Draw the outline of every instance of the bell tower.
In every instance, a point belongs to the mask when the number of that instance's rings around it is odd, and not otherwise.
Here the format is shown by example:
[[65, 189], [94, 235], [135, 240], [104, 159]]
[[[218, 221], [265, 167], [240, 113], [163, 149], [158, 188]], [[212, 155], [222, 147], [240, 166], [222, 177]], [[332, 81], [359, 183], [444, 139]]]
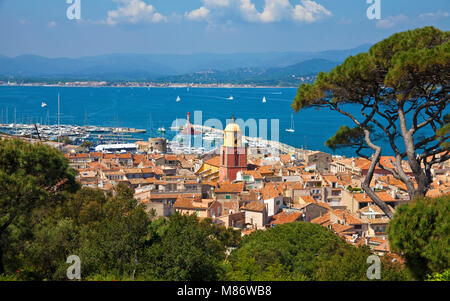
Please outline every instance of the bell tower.
[[236, 175], [238, 171], [245, 170], [247, 169], [247, 149], [242, 144], [242, 133], [240, 127], [235, 122], [234, 116], [233, 121], [227, 125], [224, 131], [224, 143], [220, 150], [220, 160], [219, 181], [232, 181], [236, 179]]

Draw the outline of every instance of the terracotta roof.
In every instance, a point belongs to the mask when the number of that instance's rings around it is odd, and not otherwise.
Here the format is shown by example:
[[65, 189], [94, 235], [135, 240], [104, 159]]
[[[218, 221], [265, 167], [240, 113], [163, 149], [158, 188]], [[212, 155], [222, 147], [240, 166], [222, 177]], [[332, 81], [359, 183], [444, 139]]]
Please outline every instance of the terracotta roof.
[[170, 161], [180, 161], [180, 159], [175, 155], [165, 155], [165, 160]]
[[242, 210], [251, 211], [259, 212], [263, 212], [266, 208], [266, 204], [257, 202], [251, 202], [249, 203], [240, 209]]
[[384, 240], [384, 241], [373, 249], [374, 251], [383, 252], [390, 252], [390, 246], [388, 241], [386, 240]]
[[437, 197], [445, 195], [448, 195], [450, 192], [450, 188], [448, 187], [444, 187], [444, 189], [441, 188], [431, 189], [426, 193], [427, 198], [428, 197]]
[[317, 203], [317, 202], [313, 197], [309, 195], [304, 195], [306, 196], [299, 196], [300, 199], [307, 203]]
[[329, 212], [342, 220], [345, 218], [345, 224], [353, 225], [366, 224], [368, 224], [367, 223], [350, 213], [340, 209], [336, 209]]
[[151, 194], [150, 199], [176, 199], [180, 197], [180, 195], [185, 197], [189, 196], [190, 198], [193, 194], [196, 198], [201, 197], [201, 194], [197, 194], [187, 193], [186, 194], [180, 193], [170, 193], [166, 194]]
[[283, 185], [280, 183], [268, 183], [261, 189], [261, 193], [264, 200], [266, 200], [278, 197], [278, 196], [282, 195], [284, 188], [283, 190]]
[[290, 163], [292, 160], [290, 155], [282, 155], [284, 154], [280, 155], [280, 158], [281, 162], [285, 163], [283, 164]]
[[336, 175], [322, 175], [322, 177], [326, 182], [330, 183], [330, 184], [334, 182], [335, 183], [339, 183], [340, 181], [337, 177]]
[[335, 223], [330, 225], [332, 230], [338, 234], [345, 233], [354, 232], [351, 230], [354, 230], [352, 226], [348, 225], [344, 225], [337, 223]]
[[320, 216], [312, 220], [311, 219], [311, 223], [313, 223], [321, 225], [326, 224], [324, 223], [329, 222], [330, 218], [330, 216], [329, 211], [328, 213], [324, 214], [326, 215]]
[[90, 157], [93, 158], [101, 158], [103, 157], [103, 153], [101, 152], [93, 152], [89, 153]]
[[263, 177], [259, 171], [255, 170], [244, 170], [243, 169], [242, 174], [246, 175], [250, 175], [252, 176], [254, 180], [258, 180], [263, 179]]
[[261, 194], [259, 190], [253, 190], [255, 189], [248, 191], [244, 191], [240, 193], [241, 200], [244, 201], [257, 201], [259, 196]]
[[333, 210], [332, 209], [327, 203], [323, 202], [316, 202], [318, 203], [314, 203], [319, 206], [320, 206], [329, 210]]
[[368, 219], [369, 224], [389, 224], [389, 220], [387, 219], [375, 218], [377, 219]]
[[88, 158], [90, 157], [89, 154], [85, 153], [81, 153], [77, 154], [67, 154], [64, 156], [70, 159], [75, 159]]
[[277, 214], [272, 217], [273, 219], [271, 222], [271, 224], [277, 225], [294, 222], [298, 220], [302, 217], [302, 213], [300, 212], [289, 212], [283, 211]]
[[[375, 181], [381, 182], [391, 186], [394, 186], [404, 191], [407, 191], [407, 188], [405, 183], [395, 178], [391, 175], [389, 177], [389, 175], [387, 176], [382, 176], [375, 179]], [[417, 184], [416, 184], [414, 179], [411, 179], [415, 187], [417, 187]]]
[[210, 159], [205, 161], [204, 163], [212, 166], [219, 167], [220, 165], [220, 156], [215, 156], [217, 157], [214, 157]]
[[[360, 202], [373, 202], [371, 198], [365, 193], [353, 193], [352, 195], [355, 201]], [[387, 202], [394, 202], [396, 201], [392, 196], [387, 193], [383, 191], [384, 192], [376, 192], [376, 194], [382, 201]]]
[[335, 216], [337, 218], [342, 221], [345, 221], [345, 225], [353, 225], [366, 224], [368, 223], [362, 220], [350, 213], [340, 209], [336, 209], [330, 211], [324, 215], [311, 220], [311, 223], [315, 223], [318, 224], [323, 225], [327, 223], [333, 223], [331, 222], [332, 220], [331, 215]]
[[256, 169], [262, 174], [272, 174], [274, 173], [274, 169], [272, 165], [262, 165], [264, 166], [260, 166]]
[[283, 184], [285, 188], [285, 189], [302, 190], [304, 189], [303, 184], [300, 182], [296, 181], [294, 182], [284, 182]]
[[375, 204], [370, 204], [369, 202], [369, 205], [358, 210], [357, 212], [362, 213], [368, 213], [373, 212], [375, 214], [384, 214], [384, 212]]
[[215, 201], [210, 199], [199, 200], [199, 198], [192, 198], [178, 197], [178, 198], [174, 204], [174, 208], [182, 208], [189, 209], [204, 210], [208, 209], [210, 205]]
[[215, 188], [215, 192], [218, 193], [238, 193], [244, 190], [244, 183], [236, 183], [224, 182], [220, 182], [219, 184], [218, 182], [218, 187]]

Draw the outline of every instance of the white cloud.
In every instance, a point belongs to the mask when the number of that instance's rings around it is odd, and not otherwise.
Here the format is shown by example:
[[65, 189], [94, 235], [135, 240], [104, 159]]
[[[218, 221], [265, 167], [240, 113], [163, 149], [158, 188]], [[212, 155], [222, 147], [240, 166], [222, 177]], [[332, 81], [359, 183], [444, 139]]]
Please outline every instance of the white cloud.
[[54, 27], [58, 24], [54, 21], [50, 21], [52, 22], [49, 22], [48, 27]]
[[379, 28], [388, 29], [393, 27], [399, 24], [400, 23], [405, 23], [409, 21], [409, 19], [407, 16], [400, 14], [402, 15], [395, 16], [391, 16], [384, 19], [379, 20], [376, 24], [376, 27]]
[[119, 23], [130, 23], [134, 24], [143, 22], [144, 23], [156, 23], [167, 22], [167, 17], [163, 16], [162, 14], [158, 13], [153, 5], [148, 4], [144, 1], [140, 0], [114, 0], [120, 3], [120, 5], [117, 9], [112, 11], [108, 11], [108, 16], [106, 22], [109, 25], [115, 25]]
[[267, 23], [276, 22], [280, 21], [289, 17], [292, 12], [293, 8], [289, 1], [290, 0], [266, 0], [265, 6], [262, 13], [260, 14], [260, 18], [261, 22]]
[[212, 8], [222, 7], [228, 7], [231, 5], [231, 1], [229, 0], [204, 0], [203, 2], [205, 6]]
[[208, 17], [210, 13], [210, 10], [207, 8], [203, 6], [198, 9], [192, 11], [188, 13], [188, 12], [185, 13], [185, 17], [189, 20], [195, 21], [199, 21], [206, 20]]
[[[238, 18], [247, 22], [256, 23], [271, 23], [286, 20], [311, 23], [327, 16], [332, 16], [331, 12], [316, 2], [311, 0], [301, 0], [300, 4], [293, 6], [289, 0], [265, 0], [264, 6], [262, 12], [258, 11], [252, 0], [203, 0], [203, 6], [196, 10], [190, 12], [186, 12], [184, 16], [190, 16], [191, 14], [200, 15], [200, 9], [204, 8], [202, 18], [211, 24], [214, 21], [224, 20], [228, 22], [233, 18]], [[206, 15], [206, 8], [208, 12]], [[200, 17], [195, 19], [197, 21]]]
[[294, 19], [298, 21], [310, 23], [314, 22], [321, 18], [325, 16], [332, 16], [331, 12], [325, 8], [321, 5], [313, 1], [307, 0], [302, 0], [301, 4], [295, 6], [294, 11]]
[[425, 20], [436, 20], [449, 17], [449, 13], [441, 10], [439, 9], [438, 11], [434, 12], [427, 13], [421, 14], [419, 16], [420, 19]]

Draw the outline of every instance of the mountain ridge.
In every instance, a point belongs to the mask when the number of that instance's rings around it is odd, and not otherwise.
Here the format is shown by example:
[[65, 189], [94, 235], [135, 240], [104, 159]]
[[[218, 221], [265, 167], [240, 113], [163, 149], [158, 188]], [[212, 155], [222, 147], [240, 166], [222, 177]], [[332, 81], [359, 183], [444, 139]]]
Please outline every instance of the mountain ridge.
[[[250, 68], [252, 74], [258, 71], [262, 72], [269, 69], [284, 76], [287, 70], [280, 70], [276, 68], [292, 68], [297, 73], [295, 65], [312, 60], [322, 59], [326, 69], [332, 64], [341, 63], [346, 57], [369, 50], [370, 45], [366, 44], [354, 48], [343, 50], [330, 50], [318, 52], [278, 52], [256, 53], [214, 54], [213, 53], [177, 55], [171, 54], [108, 54], [96, 56], [89, 56], [78, 58], [48, 58], [32, 54], [13, 57], [0, 56], [0, 78], [11, 80], [35, 80], [39, 79], [50, 80], [65, 80], [69, 79], [80, 80], [149, 81], [158, 80], [166, 78], [187, 77], [191, 74], [208, 70], [232, 74], [234, 69]], [[318, 70], [312, 67], [312, 75], [324, 70]], [[266, 73], [268, 78], [273, 78]]]

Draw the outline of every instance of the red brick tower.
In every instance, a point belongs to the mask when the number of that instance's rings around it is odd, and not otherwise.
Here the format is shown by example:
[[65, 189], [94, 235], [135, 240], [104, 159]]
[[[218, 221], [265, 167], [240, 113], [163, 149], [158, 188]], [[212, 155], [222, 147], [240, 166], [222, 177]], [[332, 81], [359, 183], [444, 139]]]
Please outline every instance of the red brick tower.
[[235, 123], [234, 118], [232, 123], [228, 124], [224, 131], [224, 143], [220, 150], [220, 160], [219, 181], [232, 181], [236, 179], [236, 175], [238, 171], [245, 170], [247, 169], [247, 152], [246, 147], [242, 147], [242, 135], [240, 127]]

